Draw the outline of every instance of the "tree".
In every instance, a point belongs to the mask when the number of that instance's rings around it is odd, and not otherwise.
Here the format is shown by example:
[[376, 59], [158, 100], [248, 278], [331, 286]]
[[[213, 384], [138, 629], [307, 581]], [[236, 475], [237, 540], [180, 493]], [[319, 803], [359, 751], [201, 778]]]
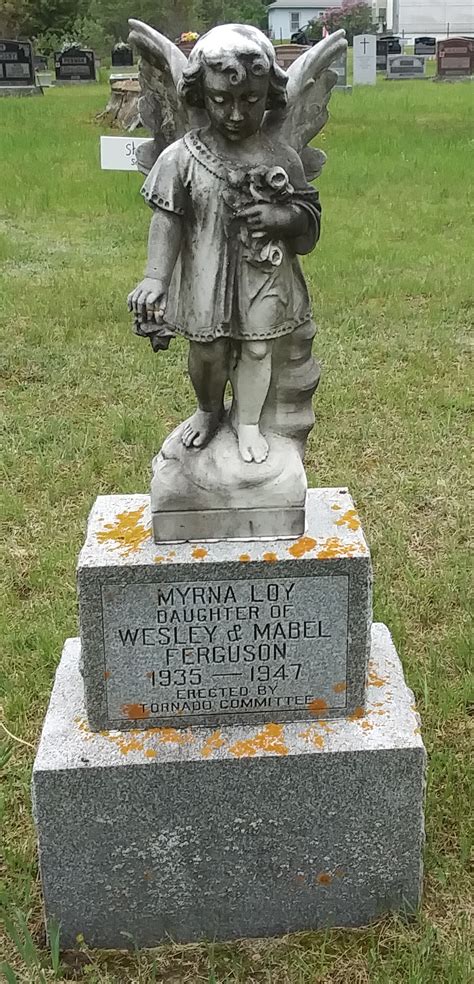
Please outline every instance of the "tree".
[[343, 0], [341, 6], [327, 9], [318, 20], [312, 22], [311, 26], [314, 32], [309, 36], [314, 37], [322, 36], [323, 27], [330, 33], [343, 28], [346, 32], [347, 41], [351, 44], [355, 35], [367, 33], [373, 33], [375, 29], [372, 20], [372, 9], [364, 0]]
[[230, 23], [244, 23], [260, 27], [266, 27], [267, 17], [266, 2], [262, 0], [197, 0], [196, 11], [202, 28], [207, 30], [219, 24]]
[[23, 29], [27, 23], [30, 10], [28, 0], [0, 0], [0, 36], [4, 38], [26, 38], [28, 33]]
[[89, 0], [34, 0], [30, 7], [27, 22], [27, 30], [34, 36], [48, 32], [53, 32], [57, 35], [61, 35], [72, 30], [72, 26], [77, 17], [86, 16]]

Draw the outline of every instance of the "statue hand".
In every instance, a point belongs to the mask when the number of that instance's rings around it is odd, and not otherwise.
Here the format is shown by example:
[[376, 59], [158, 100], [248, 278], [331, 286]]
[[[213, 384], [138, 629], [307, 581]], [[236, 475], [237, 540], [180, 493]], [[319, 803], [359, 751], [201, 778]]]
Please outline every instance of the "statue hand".
[[238, 217], [245, 220], [250, 232], [265, 232], [270, 238], [285, 239], [292, 239], [305, 233], [307, 226], [307, 218], [303, 210], [293, 203], [279, 204], [261, 203], [245, 207], [238, 213]]
[[157, 279], [146, 276], [128, 296], [127, 301], [129, 311], [133, 311], [136, 315], [146, 321], [155, 321], [157, 324], [161, 322], [165, 312], [167, 300], [167, 287], [163, 282]]

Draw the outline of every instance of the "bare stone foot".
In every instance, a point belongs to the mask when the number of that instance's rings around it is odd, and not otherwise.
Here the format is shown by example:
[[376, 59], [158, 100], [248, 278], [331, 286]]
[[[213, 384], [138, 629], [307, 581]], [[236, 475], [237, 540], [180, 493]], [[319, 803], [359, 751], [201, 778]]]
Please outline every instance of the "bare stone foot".
[[182, 443], [187, 447], [203, 447], [209, 442], [218, 428], [221, 417], [221, 411], [216, 411], [208, 412], [198, 409], [185, 425], [181, 437]]
[[261, 433], [257, 425], [239, 425], [237, 431], [239, 450], [240, 454], [244, 461], [249, 462], [254, 461], [258, 463], [265, 461], [268, 455], [269, 449], [267, 442]]

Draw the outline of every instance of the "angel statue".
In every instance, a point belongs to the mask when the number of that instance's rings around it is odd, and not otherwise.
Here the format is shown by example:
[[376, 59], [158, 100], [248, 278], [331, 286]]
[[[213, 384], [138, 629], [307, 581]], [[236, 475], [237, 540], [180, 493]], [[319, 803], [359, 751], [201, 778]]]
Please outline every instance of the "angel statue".
[[156, 541], [228, 536], [298, 535], [303, 531], [306, 484], [303, 461], [306, 439], [314, 421], [312, 398], [320, 374], [310, 352], [315, 331], [308, 293], [297, 256], [311, 252], [319, 238], [321, 211], [318, 194], [308, 181], [319, 174], [326, 156], [306, 146], [328, 119], [327, 104], [337, 77], [328, 67], [346, 47], [343, 30], [332, 34], [297, 59], [285, 73], [277, 64], [274, 46], [259, 29], [236, 24], [218, 26], [200, 38], [187, 59], [172, 42], [146, 25], [132, 19], [130, 41], [140, 50], [141, 118], [154, 131], [154, 139], [139, 148], [139, 168], [148, 174], [141, 192], [153, 211], [149, 235], [147, 274], [127, 298], [137, 334], [149, 338], [154, 350], [166, 349], [174, 336], [183, 335], [189, 342], [189, 372], [198, 403], [196, 412], [168, 438], [153, 463], [152, 510]]

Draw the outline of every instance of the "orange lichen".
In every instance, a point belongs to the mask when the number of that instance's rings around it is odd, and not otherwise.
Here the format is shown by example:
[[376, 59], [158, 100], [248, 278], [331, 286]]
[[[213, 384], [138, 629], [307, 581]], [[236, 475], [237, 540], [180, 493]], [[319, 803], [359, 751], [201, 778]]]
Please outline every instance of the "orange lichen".
[[339, 512], [342, 507], [341, 506], [337, 504], [333, 504], [332, 506], [331, 504], [331, 509]]
[[108, 671], [104, 671], [103, 676], [103, 678], [106, 682], [110, 677], [110, 672]]
[[226, 744], [223, 738], [222, 738], [220, 729], [217, 729], [206, 741], [201, 751], [202, 757], [207, 758], [216, 750], [220, 748]]
[[154, 563], [160, 563], [164, 561], [165, 559], [166, 558], [162, 555], [158, 555], [154, 557]]
[[173, 559], [176, 555], [176, 551], [173, 550], [168, 553], [168, 559]]
[[364, 718], [366, 713], [363, 707], [357, 706], [352, 714], [347, 717], [350, 722], [361, 720], [359, 719]]
[[265, 552], [263, 555], [262, 559], [267, 562], [272, 563], [277, 561], [278, 559], [277, 554], [273, 552]]
[[317, 542], [313, 537], [303, 536], [288, 548], [288, 552], [295, 558], [300, 558], [310, 551], [316, 546]]
[[124, 704], [121, 709], [123, 714], [130, 719], [142, 720], [147, 718], [150, 716], [150, 712], [144, 709], [141, 704], [135, 703], [131, 703], [127, 704]]
[[340, 526], [345, 526], [352, 531], [356, 531], [359, 530], [361, 525], [360, 520], [355, 509], [349, 509], [337, 520], [335, 521], [335, 525]]
[[325, 743], [324, 737], [316, 731], [313, 725], [304, 731], [299, 733], [299, 736], [309, 741], [314, 745], [319, 748], [323, 748]]
[[243, 562], [247, 562], [251, 560], [250, 555], [246, 553], [239, 555], [239, 561]]
[[312, 714], [317, 714], [328, 709], [328, 704], [326, 700], [322, 698], [315, 698], [310, 702], [308, 706], [309, 710]]
[[158, 754], [158, 753], [155, 748], [145, 748], [145, 754], [147, 758], [151, 759], [155, 759]]
[[141, 522], [146, 507], [144, 505], [137, 509], [118, 513], [114, 523], [107, 523], [105, 529], [96, 533], [99, 543], [114, 542], [115, 546], [111, 548], [119, 550], [126, 557], [138, 551], [150, 536], [150, 526], [146, 526]]
[[357, 554], [360, 549], [360, 545], [356, 543], [346, 544], [338, 537], [330, 537], [321, 543], [317, 550], [316, 555], [317, 559], [333, 559], [341, 557], [351, 557]]
[[373, 729], [373, 725], [369, 722], [367, 720], [363, 720], [361, 723], [361, 726], [363, 730], [371, 730]]
[[384, 686], [387, 682], [387, 680], [378, 676], [376, 672], [369, 670], [368, 675], [368, 685], [379, 688]]
[[342, 681], [335, 683], [332, 689], [334, 693], [339, 694], [345, 692], [347, 685], [345, 681]]
[[195, 547], [192, 551], [192, 555], [194, 559], [198, 560], [202, 560], [207, 556], [209, 552], [206, 548], [202, 547]]
[[288, 755], [288, 749], [283, 739], [283, 726], [273, 723], [269, 723], [259, 732], [252, 738], [242, 740], [237, 742], [229, 748], [230, 753], [236, 757], [249, 757], [254, 756], [257, 752], [262, 751], [280, 755]]
[[158, 734], [160, 743], [167, 744], [185, 745], [193, 742], [194, 738], [190, 731], [185, 731], [172, 728], [161, 728], [157, 729], [154, 729], [156, 734]]
[[333, 880], [333, 875], [329, 872], [322, 872], [315, 877], [318, 883], [322, 885], [327, 886], [331, 884]]

